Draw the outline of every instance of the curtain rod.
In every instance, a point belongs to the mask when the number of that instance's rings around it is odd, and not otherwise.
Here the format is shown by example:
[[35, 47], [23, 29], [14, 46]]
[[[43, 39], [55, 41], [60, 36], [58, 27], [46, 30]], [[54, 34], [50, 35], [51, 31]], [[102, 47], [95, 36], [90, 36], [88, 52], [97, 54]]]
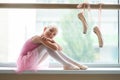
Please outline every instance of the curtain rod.
[[[24, 8], [31, 9], [78, 9], [77, 6], [79, 4], [49, 4], [35, 3], [0, 3], [0, 8], [22, 8], [26, 9]], [[120, 5], [118, 4], [102, 4], [102, 9], [120, 9]], [[89, 4], [92, 10], [93, 9], [99, 9], [100, 7], [100, 5], [98, 4]], [[85, 6], [85, 8], [88, 8], [88, 6]], [[82, 6], [81, 10], [83, 8]]]

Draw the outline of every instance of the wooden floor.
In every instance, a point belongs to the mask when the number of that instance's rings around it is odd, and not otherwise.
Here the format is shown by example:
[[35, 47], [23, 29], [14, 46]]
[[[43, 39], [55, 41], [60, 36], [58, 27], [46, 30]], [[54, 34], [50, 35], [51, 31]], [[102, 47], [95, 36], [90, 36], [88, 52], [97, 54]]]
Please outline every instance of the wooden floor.
[[76, 70], [78, 71], [69, 70], [65, 71], [67, 70], [58, 69], [54, 68], [54, 69], [52, 68], [44, 70], [45, 69], [41, 70], [36, 71], [38, 72], [28, 71], [24, 72], [20, 74], [15, 73], [14, 69], [15, 70], [16, 69], [11, 68], [7, 68], [3, 67], [5, 68], [0, 68], [0, 80], [120, 80], [120, 68], [90, 68], [86, 70]]
[[0, 74], [0, 80], [120, 80], [120, 74]]

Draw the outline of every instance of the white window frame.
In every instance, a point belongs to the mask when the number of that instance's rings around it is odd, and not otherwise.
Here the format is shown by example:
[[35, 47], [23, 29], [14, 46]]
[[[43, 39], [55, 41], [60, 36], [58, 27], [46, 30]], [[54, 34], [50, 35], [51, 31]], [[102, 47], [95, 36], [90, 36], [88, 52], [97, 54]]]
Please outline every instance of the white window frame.
[[[41, 4], [37, 3], [0, 3], [0, 8], [5, 8], [10, 9], [11, 8], [15, 8], [20, 9], [18, 8], [27, 9], [25, 8], [30, 9], [34, 9], [32, 8], [37, 9], [41, 9], [39, 8], [44, 9], [78, 9], [75, 7], [79, 4], [43, 4], [39, 3]], [[118, 4], [106, 4], [102, 6], [102, 9], [118, 9], [118, 14], [119, 12], [118, 19], [118, 29], [119, 27], [118, 31], [119, 30], [118, 33], [119, 42], [118, 45], [120, 51], [120, 28], [119, 28], [120, 24], [120, 19], [119, 21], [120, 17], [119, 15], [120, 15], [119, 11], [120, 7], [120, 5]], [[120, 52], [119, 50], [118, 52], [119, 56], [117, 57], [119, 57], [118, 61], [119, 59], [118, 63], [119, 62], [118, 64], [85, 64], [88, 65], [90, 67], [120, 67]], [[15, 64], [7, 63], [9, 64], [0, 64], [0, 67], [15, 67]], [[99, 5], [97, 4], [90, 4], [92, 10], [93, 9], [98, 9], [99, 7]], [[87, 6], [86, 7], [87, 9]]]

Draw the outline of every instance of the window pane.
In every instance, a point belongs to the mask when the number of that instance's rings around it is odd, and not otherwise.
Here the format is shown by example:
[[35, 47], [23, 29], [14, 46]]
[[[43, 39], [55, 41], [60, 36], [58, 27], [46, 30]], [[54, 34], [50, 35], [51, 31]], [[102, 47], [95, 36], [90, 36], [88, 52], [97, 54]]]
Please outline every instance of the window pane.
[[[42, 31], [44, 26], [52, 24], [56, 24], [57, 25], [59, 29], [59, 33], [55, 39], [56, 39], [59, 44], [63, 47], [63, 52], [64, 50], [65, 54], [79, 62], [84, 63], [93, 63], [118, 64], [118, 11], [116, 10], [102, 10], [101, 19], [101, 26], [98, 26], [100, 29], [102, 33], [104, 44], [103, 48], [99, 48], [98, 41], [96, 36], [93, 32], [93, 28], [94, 26], [99, 24], [99, 17], [94, 15], [98, 15], [98, 10], [92, 10], [88, 14], [86, 9], [85, 13], [85, 17], [87, 20], [89, 27], [87, 34], [83, 34], [83, 29], [81, 21], [78, 19], [77, 15], [80, 11], [81, 10], [69, 9], [36, 9], [0, 9], [0, 27], [1, 25], [0, 34], [1, 39], [0, 46], [0, 63], [16, 62], [17, 59], [25, 40], [32, 36], [36, 34], [40, 34]], [[79, 3], [79, 1], [84, 2], [80, 0], [37, 0], [37, 2], [54, 3], [58, 2], [59, 3]], [[36, 2], [36, 0], [13, 0], [9, 0], [9, 2]], [[106, 3], [115, 3], [115, 4], [119, 1], [115, 0], [107, 0], [103, 2]], [[97, 0], [89, 0], [91, 4], [92, 3], [96, 3], [101, 1]], [[52, 59], [50, 63], [58, 63]], [[2, 2], [8, 2], [8, 0], [0, 0]]]
[[[117, 11], [107, 10], [103, 10], [102, 12], [101, 19], [101, 26], [98, 26], [100, 29], [102, 33], [103, 37], [104, 44], [103, 48], [99, 48], [99, 46], [97, 38], [93, 31], [93, 27], [99, 23], [98, 17], [97, 17], [93, 15], [98, 15], [98, 11], [94, 10], [87, 14], [92, 14], [88, 16], [86, 13], [86, 16], [85, 16], [89, 25], [89, 29], [87, 33], [88, 34], [83, 34], [83, 29], [81, 21], [78, 19], [77, 14], [80, 12], [77, 10], [71, 10], [65, 9], [67, 10], [38, 10], [37, 15], [37, 29], [39, 33], [40, 26], [41, 27], [45, 25], [53, 24], [57, 24], [57, 27], [58, 25], [60, 31], [58, 36], [56, 39], [61, 45], [63, 47], [63, 51], [72, 58], [78, 61], [78, 62], [85, 63], [103, 63], [107, 64], [116, 63], [114, 64], [118, 63], [118, 16], [117, 18], [118, 14]], [[112, 16], [113, 15], [115, 16]]]
[[21, 49], [23, 45], [23, 44], [27, 38], [34, 34], [35, 30], [36, 18], [36, 10], [34, 9], [35, 10], [29, 9], [17, 9], [19, 10], [15, 9], [0, 9], [0, 27], [1, 25], [0, 30], [0, 38], [1, 36], [0, 45], [0, 62], [3, 63], [12, 62], [16, 62], [17, 59]]
[[67, 55], [81, 63], [116, 63], [114, 64], [118, 63], [118, 24], [117, 11], [103, 10], [102, 13], [101, 22], [101, 26], [99, 27], [102, 33], [103, 37], [104, 44], [103, 48], [99, 48], [97, 36], [93, 33], [93, 29], [94, 25], [98, 25], [98, 17], [94, 17], [94, 15], [97, 15], [98, 11], [91, 11], [91, 17], [86, 14], [85, 18], [86, 18], [89, 25], [89, 28], [87, 34], [83, 34], [83, 27], [81, 22], [78, 18], [77, 15], [79, 12], [79, 10], [75, 10], [65, 9], [64, 10], [60, 9], [41, 9], [37, 10], [33, 9], [8, 9], [10, 10], [4, 9], [0, 9], [0, 25], [1, 31], [0, 35], [1, 39], [0, 52], [0, 62], [16, 62], [18, 56], [22, 47], [22, 46], [26, 39], [36, 34], [40, 34], [42, 31], [44, 26], [52, 24], [56, 24], [59, 28], [59, 33], [55, 39], [56, 39], [59, 44], [63, 47], [63, 50]]

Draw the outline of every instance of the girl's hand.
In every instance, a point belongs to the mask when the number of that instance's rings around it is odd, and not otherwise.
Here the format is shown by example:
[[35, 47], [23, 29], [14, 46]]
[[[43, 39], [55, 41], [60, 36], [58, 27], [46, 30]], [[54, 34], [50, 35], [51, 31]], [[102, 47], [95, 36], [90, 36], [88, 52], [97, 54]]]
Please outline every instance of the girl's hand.
[[41, 41], [46, 41], [48, 39], [46, 37], [42, 36], [40, 36]]
[[52, 39], [48, 38], [47, 38], [44, 36], [40, 36], [40, 40], [42, 44], [46, 43], [44, 44], [49, 45], [49, 43], [55, 45], [56, 45], [58, 51], [61, 51], [62, 49], [62, 47]]
[[43, 36], [40, 36], [40, 42], [42, 43], [48, 40], [47, 39], [47, 38]]
[[58, 49], [58, 51], [61, 51], [62, 49], [62, 47], [58, 44], [56, 42]]
[[48, 38], [44, 36], [40, 36], [40, 40], [41, 42], [50, 41], [51, 43], [55, 43], [56, 42], [52, 39]]
[[56, 42], [52, 39], [50, 39], [48, 38], [49, 41], [53, 43], [54, 43]]
[[45, 41], [49, 41], [53, 43], [54, 43], [56, 42], [52, 39], [48, 38], [44, 36], [41, 36], [41, 39]]

